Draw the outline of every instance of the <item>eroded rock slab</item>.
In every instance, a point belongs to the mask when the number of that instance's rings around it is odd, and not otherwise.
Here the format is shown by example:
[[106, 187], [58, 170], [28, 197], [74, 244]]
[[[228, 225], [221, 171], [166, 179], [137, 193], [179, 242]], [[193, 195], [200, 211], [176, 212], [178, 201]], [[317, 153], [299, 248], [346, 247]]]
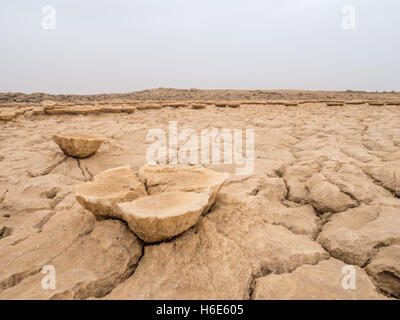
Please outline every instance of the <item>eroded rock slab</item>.
[[[239, 245], [253, 269], [253, 274], [258, 275], [270, 272], [277, 273], [289, 272], [303, 264], [312, 264], [329, 257], [329, 254], [317, 243], [311, 240], [308, 236], [295, 234], [287, 228], [280, 225], [274, 225], [264, 222], [263, 213], [259, 209], [259, 202], [255, 199], [249, 200], [245, 200], [225, 195], [221, 195], [212, 210], [206, 217], [215, 224], [219, 232]], [[256, 197], [264, 197], [262, 195]]]
[[104, 298], [109, 299], [235, 299], [248, 298], [248, 291], [251, 281], [252, 270], [245, 257], [237, 244], [218, 233], [214, 225], [201, 217], [198, 224], [171, 242], [166, 242], [145, 247], [143, 256], [133, 276], [115, 288], [110, 294]]
[[360, 300], [372, 300], [385, 299], [386, 297], [378, 293], [371, 280], [367, 275], [364, 270], [359, 267], [355, 266], [355, 290], [346, 286], [342, 287], [342, 282], [347, 280], [343, 278], [348, 274], [342, 270], [347, 265], [342, 262], [331, 257], [329, 260], [321, 261], [315, 265], [305, 265], [298, 268], [291, 273], [277, 275], [273, 274], [257, 279], [254, 291], [253, 298], [257, 300]]
[[[49, 264], [50, 261], [63, 252], [81, 237], [89, 233], [93, 230], [94, 224], [93, 216], [84, 212], [67, 210], [68, 211], [60, 211], [45, 225], [40, 233], [34, 232], [14, 241], [11, 245], [4, 246], [0, 248], [0, 254], [2, 258], [0, 261], [0, 288], [4, 290], [17, 284], [26, 277], [39, 272], [44, 265]], [[10, 236], [1, 240], [9, 241]], [[17, 230], [14, 235], [17, 236]]]
[[251, 204], [225, 195], [221, 195], [212, 210], [193, 227], [170, 242], [166, 242], [145, 247], [144, 255], [133, 276], [113, 290], [106, 298], [113, 299], [125, 298], [133, 299], [241, 299], [249, 297], [254, 276], [273, 272], [278, 273], [289, 272], [301, 265], [309, 263], [313, 264], [330, 257], [319, 244], [301, 235], [296, 235], [284, 227], [267, 224], [260, 218], [256, 210], [251, 210]]
[[367, 166], [363, 169], [374, 179], [380, 182], [384, 187], [388, 189], [394, 193], [398, 196], [400, 196], [400, 167], [386, 166]]
[[44, 290], [41, 283], [46, 274], [40, 272], [26, 278], [14, 286], [0, 293], [0, 299], [85, 299], [89, 297], [101, 297], [107, 294], [118, 284], [130, 276], [135, 269], [138, 261], [142, 254], [142, 246], [134, 234], [120, 221], [109, 220], [96, 223], [91, 233], [78, 239], [62, 253], [45, 263], [54, 267], [56, 280], [54, 289]]
[[384, 206], [372, 205], [374, 206], [361, 205], [360, 207], [348, 210], [344, 212], [333, 215], [324, 226], [317, 239], [330, 253], [332, 256], [348, 263], [363, 266], [375, 255], [382, 246], [388, 246], [400, 243], [400, 217], [398, 209], [390, 206]]
[[306, 195], [306, 200], [315, 208], [322, 213], [327, 212], [339, 212], [347, 210], [349, 208], [354, 207], [359, 204], [349, 196], [341, 191], [337, 186], [329, 182], [328, 179], [321, 174], [316, 174], [309, 179], [306, 183], [306, 187], [308, 192]]

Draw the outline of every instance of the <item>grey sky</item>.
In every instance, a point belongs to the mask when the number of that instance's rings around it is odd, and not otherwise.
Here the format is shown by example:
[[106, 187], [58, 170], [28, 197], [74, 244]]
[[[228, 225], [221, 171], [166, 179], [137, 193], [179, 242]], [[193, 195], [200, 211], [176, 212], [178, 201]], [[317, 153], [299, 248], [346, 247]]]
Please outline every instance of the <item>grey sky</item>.
[[[0, 92], [96, 93], [125, 92], [160, 87], [215, 89], [287, 89], [400, 91], [400, 0], [174, 0], [48, 0], [44, 1], [20, 0], [0, 0]], [[43, 30], [41, 26], [41, 7], [50, 4], [56, 8], [56, 30]], [[353, 5], [356, 9], [356, 30], [342, 29], [343, 5]]]

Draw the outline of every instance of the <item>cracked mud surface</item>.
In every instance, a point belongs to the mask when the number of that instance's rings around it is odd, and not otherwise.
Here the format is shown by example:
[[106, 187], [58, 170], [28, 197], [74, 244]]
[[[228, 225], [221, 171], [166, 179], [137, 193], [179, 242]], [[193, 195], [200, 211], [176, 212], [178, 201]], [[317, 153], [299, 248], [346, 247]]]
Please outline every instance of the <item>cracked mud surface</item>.
[[[105, 111], [91, 113], [91, 106], [79, 105], [82, 114], [46, 114], [41, 107], [27, 104], [25, 111], [0, 124], [0, 299], [283, 299], [377, 299], [400, 298], [400, 107], [395, 105], [372, 106], [367, 103], [341, 106], [310, 102], [294, 106], [242, 103], [239, 108], [217, 108], [211, 104], [202, 109], [163, 107], [159, 109], [139, 108], [136, 102], [129, 112], [113, 112], [114, 105], [101, 104]], [[107, 169], [128, 165], [137, 171], [146, 161], [146, 135], [149, 129], [158, 128], [168, 131], [168, 121], [178, 121], [178, 131], [189, 127], [199, 133], [204, 128], [255, 128], [255, 168], [253, 174], [246, 176], [234, 176], [235, 166], [225, 165], [211, 166], [214, 170], [231, 172], [231, 176], [221, 190], [213, 207], [196, 225], [171, 240], [154, 244], [145, 244], [135, 236], [123, 222], [116, 220], [98, 221], [75, 200], [73, 186], [84, 181], [91, 181], [95, 175]], [[65, 131], [83, 131], [108, 138], [93, 157], [78, 160], [66, 157], [51, 139], [52, 134]], [[342, 268], [348, 264], [356, 266], [356, 290], [344, 290], [341, 286]], [[57, 273], [57, 290], [42, 290], [43, 265], [54, 265]]]

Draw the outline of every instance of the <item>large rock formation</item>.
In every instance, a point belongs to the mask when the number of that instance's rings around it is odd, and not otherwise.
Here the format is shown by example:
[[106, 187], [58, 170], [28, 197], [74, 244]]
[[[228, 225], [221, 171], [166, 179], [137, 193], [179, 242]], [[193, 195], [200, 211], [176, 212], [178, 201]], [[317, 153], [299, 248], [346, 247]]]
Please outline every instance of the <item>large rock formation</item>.
[[146, 183], [147, 191], [144, 184], [137, 179], [135, 172], [128, 167], [123, 167], [107, 170], [96, 176], [93, 182], [88, 182], [75, 187], [75, 192], [78, 202], [97, 217], [102, 218], [108, 217], [122, 219], [126, 221], [131, 229], [145, 242], [156, 242], [169, 239], [185, 231], [196, 223], [200, 215], [208, 211], [215, 201], [218, 192], [228, 177], [228, 173], [220, 173], [202, 168], [163, 166], [143, 166], [140, 170], [141, 180]]

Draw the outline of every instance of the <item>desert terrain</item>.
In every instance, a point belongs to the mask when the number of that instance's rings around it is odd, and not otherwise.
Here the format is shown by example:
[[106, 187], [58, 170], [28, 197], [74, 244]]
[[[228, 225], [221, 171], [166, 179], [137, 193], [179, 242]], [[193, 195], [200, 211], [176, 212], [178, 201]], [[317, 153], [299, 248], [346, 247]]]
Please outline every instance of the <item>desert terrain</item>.
[[[0, 299], [391, 299], [400, 299], [400, 93], [286, 91], [282, 90], [196, 90], [156, 89], [124, 94], [82, 96], [10, 93], [0, 95]], [[246, 175], [236, 175], [236, 164], [212, 164], [205, 167], [230, 174], [213, 203], [191, 228], [167, 240], [151, 243], [141, 240], [122, 219], [98, 219], [77, 201], [73, 188], [109, 169], [128, 166], [137, 173], [146, 162], [146, 152], [151, 143], [145, 139], [149, 130], [158, 128], [168, 132], [169, 121], [176, 121], [179, 131], [188, 128], [197, 132], [209, 128], [254, 129], [254, 171]], [[106, 139], [91, 157], [77, 158], [66, 156], [52, 139], [54, 134], [89, 133]], [[42, 288], [43, 266], [53, 265], [56, 272], [56, 288]], [[354, 287], [342, 286], [346, 270], [354, 270]]]

